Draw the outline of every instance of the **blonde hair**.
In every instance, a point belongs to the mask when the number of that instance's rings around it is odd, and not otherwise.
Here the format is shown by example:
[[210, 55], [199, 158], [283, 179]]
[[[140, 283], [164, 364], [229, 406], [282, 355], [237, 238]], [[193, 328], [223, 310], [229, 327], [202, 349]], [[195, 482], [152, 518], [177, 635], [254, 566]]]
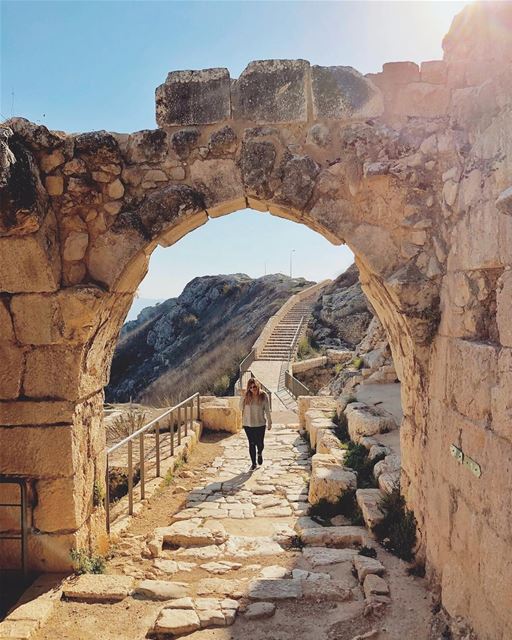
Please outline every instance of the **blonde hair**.
[[[265, 398], [265, 393], [262, 391], [258, 382], [254, 377], [250, 377], [247, 383], [247, 387], [244, 394], [244, 404], [250, 404], [254, 401], [259, 402], [263, 402]], [[253, 385], [256, 387], [257, 393], [255, 394], [251, 393], [248, 388]]]

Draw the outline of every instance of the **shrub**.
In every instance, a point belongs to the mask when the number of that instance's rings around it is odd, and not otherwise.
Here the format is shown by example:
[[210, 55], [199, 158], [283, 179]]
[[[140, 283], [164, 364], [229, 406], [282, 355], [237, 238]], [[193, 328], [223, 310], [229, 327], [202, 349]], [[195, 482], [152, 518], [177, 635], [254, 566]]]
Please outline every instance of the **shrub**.
[[357, 356], [353, 358], [351, 362], [351, 365], [358, 370], [362, 368], [363, 364], [363, 360], [361, 357]]
[[182, 317], [181, 322], [182, 327], [193, 327], [198, 323], [198, 319], [194, 314], [190, 313]]
[[375, 533], [385, 548], [402, 559], [410, 562], [414, 556], [413, 550], [416, 543], [416, 527], [417, 523], [413, 512], [408, 509], [405, 504], [405, 500], [401, 494], [399, 486], [396, 486], [391, 493], [384, 495], [380, 502], [379, 506], [385, 515], [381, 523], [379, 523], [375, 529]]
[[370, 461], [368, 457], [368, 450], [362, 445], [350, 442], [348, 445], [348, 452], [344, 460], [344, 464], [357, 472], [358, 488], [370, 488], [376, 486], [373, 476], [373, 468], [376, 460]]
[[305, 335], [299, 339], [297, 346], [297, 359], [302, 360], [317, 356], [318, 352], [312, 347], [309, 337]]
[[336, 436], [342, 443], [346, 445], [350, 442], [350, 438], [348, 430], [348, 421], [346, 416], [344, 412], [340, 414], [334, 412], [332, 419], [333, 422], [336, 426], [334, 431]]
[[360, 555], [371, 558], [376, 558], [377, 554], [376, 550], [372, 547], [370, 547], [366, 545], [362, 546], [358, 553]]
[[213, 385], [212, 391], [215, 396], [221, 396], [226, 395], [229, 389], [230, 385], [230, 377], [228, 374], [224, 374], [218, 379], [216, 381]]
[[96, 574], [101, 574], [105, 572], [106, 559], [102, 556], [89, 553], [84, 549], [71, 549], [70, 554], [74, 569], [77, 574], [91, 573]]
[[125, 438], [132, 433], [143, 427], [146, 421], [146, 412], [130, 404], [126, 410], [123, 410], [121, 414], [109, 421], [107, 428], [107, 442], [117, 442]]

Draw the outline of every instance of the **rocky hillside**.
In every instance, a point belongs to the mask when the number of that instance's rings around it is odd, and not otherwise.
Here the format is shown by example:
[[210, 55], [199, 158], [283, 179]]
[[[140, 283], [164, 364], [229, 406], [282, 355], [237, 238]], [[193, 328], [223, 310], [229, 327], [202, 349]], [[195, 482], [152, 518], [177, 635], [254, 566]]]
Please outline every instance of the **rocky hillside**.
[[309, 325], [311, 342], [319, 348], [344, 348], [353, 349], [365, 336], [374, 314], [363, 291], [359, 282], [359, 273], [356, 265], [352, 264], [349, 268], [325, 288], [314, 310], [312, 319]]
[[110, 402], [140, 401], [162, 406], [183, 398], [194, 391], [223, 393], [228, 390], [239, 362], [247, 354], [266, 322], [290, 296], [313, 283], [301, 278], [294, 279], [278, 274], [253, 279], [243, 274], [198, 277], [191, 281], [179, 296], [143, 310], [136, 319], [124, 325], [113, 359], [110, 381], [106, 391], [106, 399]]
[[339, 354], [336, 358], [334, 353], [324, 368], [316, 368], [296, 375], [299, 379], [314, 392], [323, 395], [338, 395], [350, 391], [358, 384], [364, 380], [376, 383], [393, 382], [397, 379], [385, 331], [362, 290], [357, 267], [353, 264], [324, 290], [314, 310], [313, 315], [308, 327], [308, 336], [312, 347], [307, 357], [329, 353], [334, 349]]

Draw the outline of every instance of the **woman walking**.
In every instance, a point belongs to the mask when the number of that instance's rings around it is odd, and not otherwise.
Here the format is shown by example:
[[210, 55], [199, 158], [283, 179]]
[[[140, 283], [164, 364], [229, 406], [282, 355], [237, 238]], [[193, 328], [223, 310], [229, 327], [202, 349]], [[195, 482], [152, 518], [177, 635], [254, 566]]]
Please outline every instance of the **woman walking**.
[[269, 399], [266, 393], [261, 390], [256, 379], [251, 377], [248, 382], [246, 391], [242, 396], [240, 400], [240, 407], [242, 414], [242, 423], [248, 439], [250, 456], [252, 463], [251, 470], [257, 469], [256, 460], [260, 466], [263, 462], [262, 454], [264, 447], [264, 440], [266, 427], [267, 423], [269, 431], [272, 426], [271, 415], [269, 403]]

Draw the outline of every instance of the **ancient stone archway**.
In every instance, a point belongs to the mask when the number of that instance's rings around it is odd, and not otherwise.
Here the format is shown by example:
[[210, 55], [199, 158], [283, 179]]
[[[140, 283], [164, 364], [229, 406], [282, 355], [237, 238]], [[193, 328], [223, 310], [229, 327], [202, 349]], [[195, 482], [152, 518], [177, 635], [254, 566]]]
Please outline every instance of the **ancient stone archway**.
[[[402, 489], [418, 520], [422, 553], [433, 581], [442, 586], [442, 602], [451, 614], [465, 616], [484, 637], [505, 637], [512, 624], [507, 606], [512, 566], [508, 556], [511, 517], [512, 422], [511, 418], [512, 340], [508, 318], [512, 288], [512, 139], [509, 120], [512, 107], [512, 14], [510, 6], [475, 6], [459, 15], [445, 41], [445, 59], [416, 65], [409, 62], [385, 64], [382, 72], [364, 77], [349, 67], [318, 67], [301, 60], [254, 62], [233, 83], [226, 69], [171, 73], [156, 93], [158, 129], [128, 135], [103, 132], [68, 135], [17, 118], [7, 122], [1, 132], [0, 303], [0, 473], [27, 476], [32, 487], [30, 561], [33, 567], [54, 571], [69, 566], [69, 548], [105, 545], [104, 510], [93, 505], [93, 482], [103, 479], [105, 442], [101, 422], [103, 394], [116, 337], [154, 247], [167, 246], [211, 218], [249, 206], [308, 225], [336, 243], [346, 242], [356, 254], [364, 288], [386, 328], [403, 388]], [[482, 467], [479, 478], [450, 456], [450, 444], [455, 444]], [[510, 27], [495, 35], [495, 21]]]

